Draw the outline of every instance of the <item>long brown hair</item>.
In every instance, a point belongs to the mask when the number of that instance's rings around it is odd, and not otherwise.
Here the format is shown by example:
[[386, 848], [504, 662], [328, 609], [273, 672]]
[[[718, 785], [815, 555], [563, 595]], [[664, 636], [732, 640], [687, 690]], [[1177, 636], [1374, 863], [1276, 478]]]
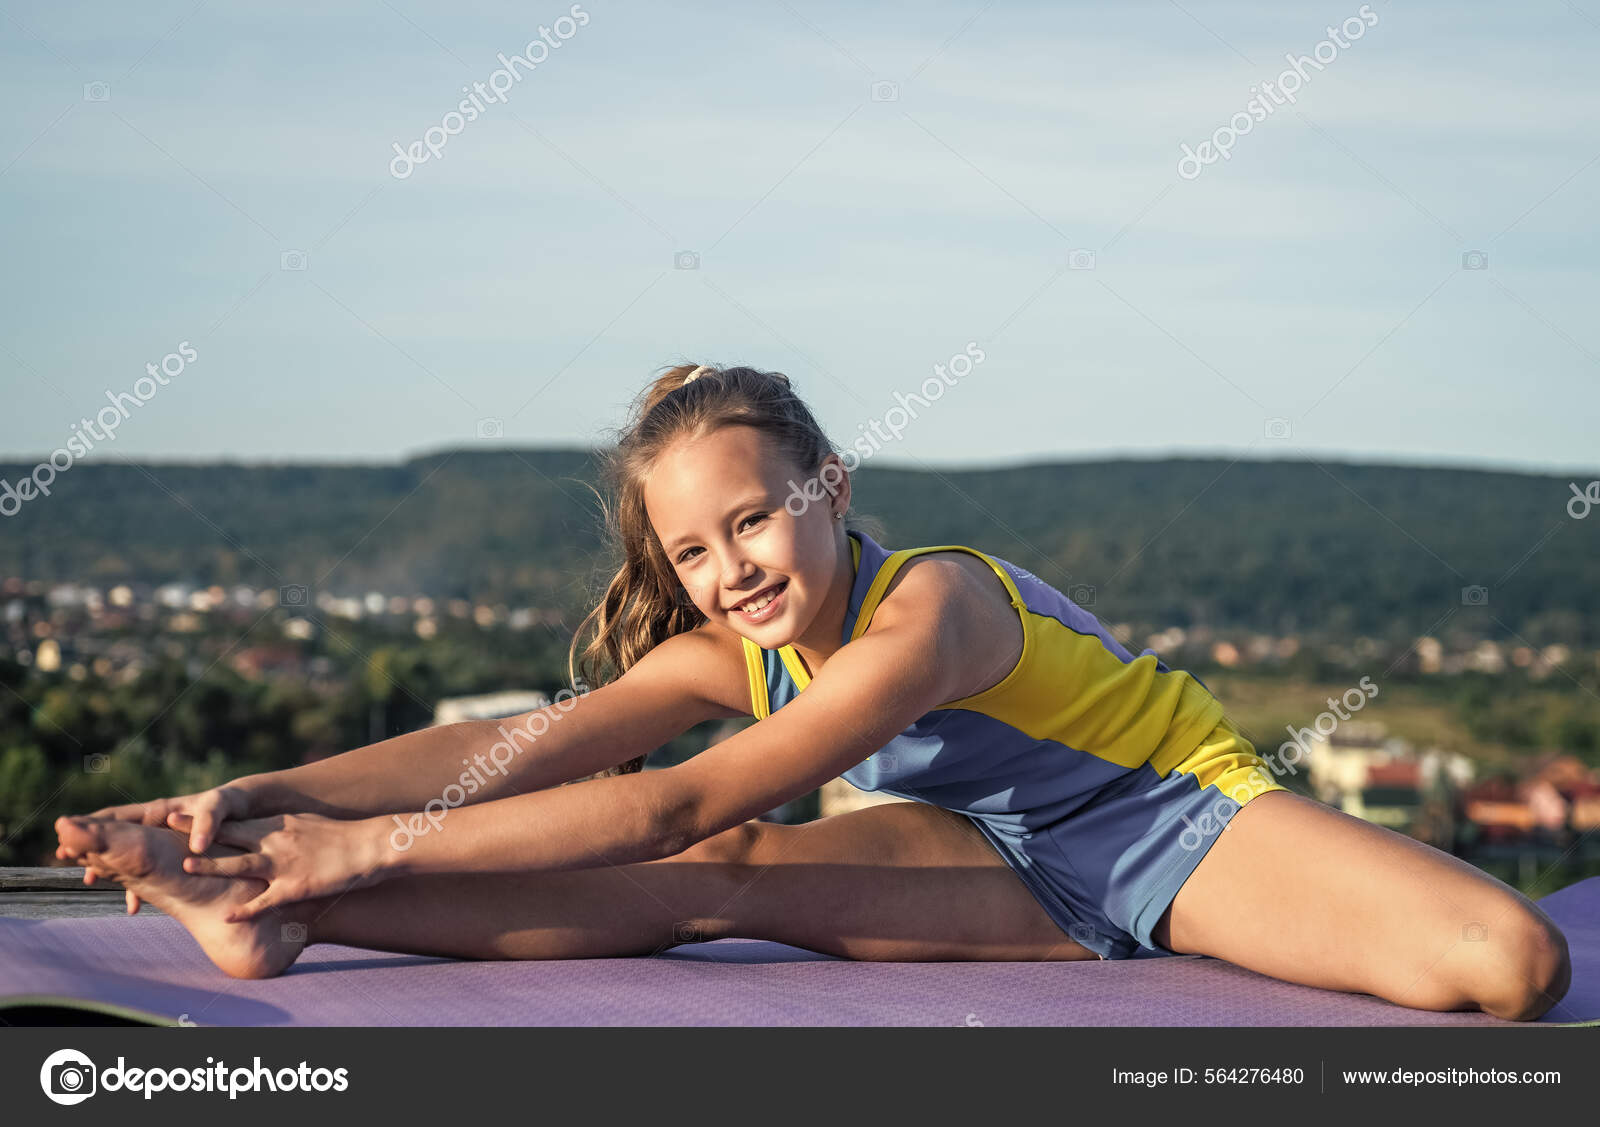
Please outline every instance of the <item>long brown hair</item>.
[[[569, 673], [573, 684], [601, 685], [618, 677], [663, 640], [701, 625], [706, 620], [680, 583], [649, 520], [644, 503], [643, 485], [657, 457], [680, 437], [698, 438], [727, 425], [748, 425], [764, 433], [772, 450], [808, 475], [816, 473], [828, 453], [837, 451], [805, 403], [795, 394], [786, 375], [746, 367], [708, 368], [692, 381], [687, 379], [700, 365], [685, 364], [668, 368], [648, 385], [635, 400], [614, 446], [602, 453], [601, 479], [614, 504], [600, 498], [606, 540], [619, 565], [599, 600], [575, 631], [569, 652]], [[883, 530], [875, 519], [846, 514], [845, 525], [881, 539]], [[600, 772], [601, 776], [641, 771], [645, 757], [640, 756]], [[595, 636], [578, 657], [579, 641], [592, 626]]]

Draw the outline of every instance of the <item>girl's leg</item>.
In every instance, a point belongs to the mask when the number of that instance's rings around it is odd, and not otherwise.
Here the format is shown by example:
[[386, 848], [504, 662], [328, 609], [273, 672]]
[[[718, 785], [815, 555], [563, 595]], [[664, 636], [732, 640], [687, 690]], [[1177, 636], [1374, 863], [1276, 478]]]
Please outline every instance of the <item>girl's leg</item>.
[[126, 823], [62, 819], [57, 828], [69, 851], [180, 920], [222, 970], [239, 977], [275, 976], [292, 964], [307, 943], [330, 942], [392, 951], [485, 959], [598, 957], [650, 954], [684, 942], [735, 936], [774, 940], [850, 958], [884, 960], [1053, 960], [1095, 957], [1066, 938], [981, 834], [965, 819], [924, 803], [901, 802], [875, 806], [798, 826], [747, 822], [666, 859], [636, 864], [516, 875], [450, 875], [398, 878], [371, 887], [293, 904], [244, 924], [222, 924], [224, 911], [260, 892], [263, 881], [184, 874], [182, 834]]
[[1404, 1006], [1435, 1011], [1477, 1009], [1511, 1020], [1532, 1020], [1558, 1004], [1571, 983], [1566, 939], [1550, 918], [1523, 895], [1465, 862], [1405, 836], [1284, 790], [1255, 796], [1240, 809], [1188, 879], [1152, 934], [1169, 951], [1210, 955], [1285, 981], [1375, 995]]
[[683, 943], [736, 936], [777, 941], [847, 958], [896, 961], [1085, 959], [1096, 956], [1069, 940], [970, 822], [932, 805], [897, 801], [794, 826], [749, 821], [665, 860], [534, 874], [411, 877], [294, 906], [310, 941], [481, 959], [567, 958], [649, 954]]

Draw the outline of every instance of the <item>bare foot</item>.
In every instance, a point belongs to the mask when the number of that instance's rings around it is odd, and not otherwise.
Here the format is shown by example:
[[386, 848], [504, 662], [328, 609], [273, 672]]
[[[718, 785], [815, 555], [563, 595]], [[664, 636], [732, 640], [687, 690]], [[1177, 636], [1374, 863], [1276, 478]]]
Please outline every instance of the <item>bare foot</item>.
[[[229, 976], [254, 979], [277, 976], [293, 963], [305, 946], [306, 929], [302, 923], [289, 921], [284, 912], [270, 912], [249, 922], [225, 923], [222, 918], [229, 909], [252, 899], [264, 890], [267, 882], [257, 879], [188, 874], [182, 870], [183, 859], [188, 856], [187, 835], [169, 829], [116, 820], [62, 816], [54, 825], [63, 850], [100, 875], [108, 876], [183, 924], [211, 960]], [[224, 845], [211, 845], [206, 856], [228, 856], [243, 852]]]

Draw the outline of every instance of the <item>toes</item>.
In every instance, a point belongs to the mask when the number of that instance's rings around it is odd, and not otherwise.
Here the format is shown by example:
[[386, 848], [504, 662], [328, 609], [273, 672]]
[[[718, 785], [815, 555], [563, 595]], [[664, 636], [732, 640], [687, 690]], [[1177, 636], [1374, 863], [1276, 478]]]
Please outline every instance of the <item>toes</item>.
[[112, 880], [118, 879], [117, 873], [112, 867], [108, 865], [104, 856], [100, 854], [89, 854], [78, 859], [85, 869], [84, 884], [93, 884], [97, 879]]
[[56, 829], [61, 847], [75, 856], [82, 856], [90, 852], [101, 852], [104, 848], [104, 833], [100, 826], [93, 822], [76, 818], [63, 817], [56, 822]]

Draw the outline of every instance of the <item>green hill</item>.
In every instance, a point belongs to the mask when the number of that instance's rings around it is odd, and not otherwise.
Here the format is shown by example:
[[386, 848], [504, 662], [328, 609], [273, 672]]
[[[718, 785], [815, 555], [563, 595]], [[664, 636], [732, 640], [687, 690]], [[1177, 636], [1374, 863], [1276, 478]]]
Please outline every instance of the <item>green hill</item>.
[[[868, 463], [855, 476], [856, 509], [882, 521], [888, 546], [965, 543], [1013, 561], [1062, 589], [1093, 587], [1093, 610], [1107, 621], [1339, 635], [1414, 636], [1454, 609], [1450, 623], [1490, 636], [1585, 645], [1600, 643], [1600, 515], [1576, 521], [1566, 511], [1569, 478], [1531, 473], [1329, 463], [1171, 459], [1068, 462], [996, 469], [923, 471]], [[390, 466], [81, 463], [0, 526], [0, 573], [44, 580], [302, 584], [352, 594], [368, 590], [576, 608], [599, 577], [593, 455], [583, 449], [441, 451]], [[1462, 587], [1487, 587], [1487, 604], [1462, 604]], [[15, 482], [30, 466], [0, 463], [0, 476]]]

